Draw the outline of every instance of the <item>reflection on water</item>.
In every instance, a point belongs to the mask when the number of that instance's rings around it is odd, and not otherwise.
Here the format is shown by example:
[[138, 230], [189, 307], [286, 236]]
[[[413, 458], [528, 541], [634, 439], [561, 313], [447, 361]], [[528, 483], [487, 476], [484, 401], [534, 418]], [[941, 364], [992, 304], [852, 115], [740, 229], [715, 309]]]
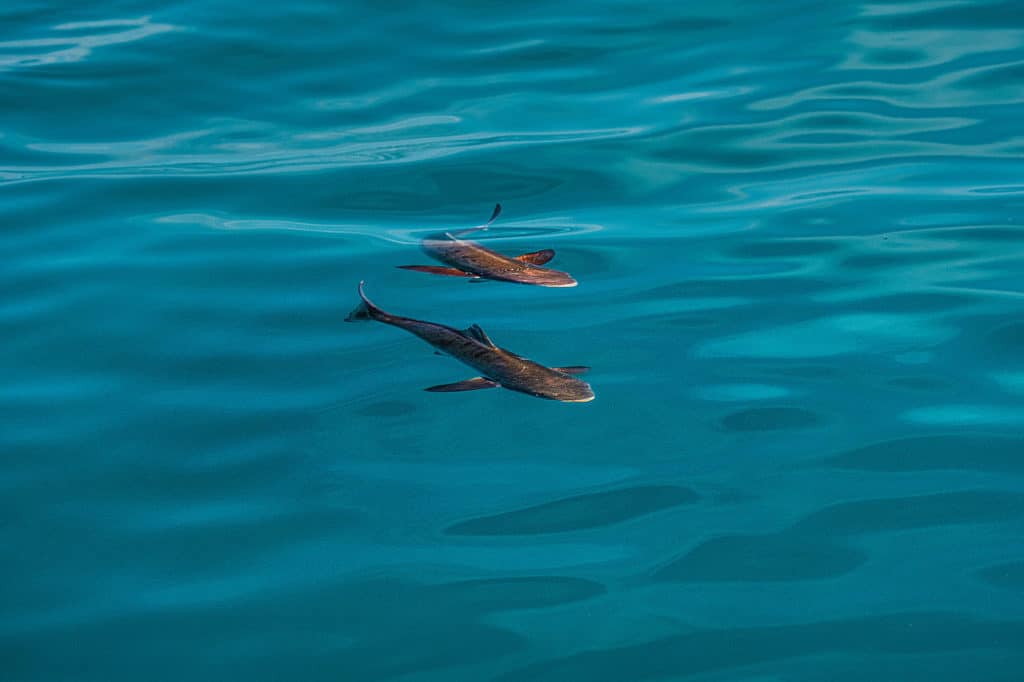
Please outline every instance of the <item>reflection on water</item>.
[[89, 58], [94, 49], [142, 40], [151, 36], [180, 29], [172, 25], [153, 22], [147, 17], [135, 19], [122, 19], [63, 23], [50, 27], [57, 34], [50, 37], [10, 40], [0, 41], [0, 68], [37, 67], [49, 65], [82, 61]]

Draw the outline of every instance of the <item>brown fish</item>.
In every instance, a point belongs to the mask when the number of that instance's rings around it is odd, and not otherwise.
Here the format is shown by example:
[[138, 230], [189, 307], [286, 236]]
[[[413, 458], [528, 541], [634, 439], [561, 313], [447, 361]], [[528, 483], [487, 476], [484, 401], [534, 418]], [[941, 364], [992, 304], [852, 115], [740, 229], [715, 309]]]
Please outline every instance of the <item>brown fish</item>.
[[419, 337], [446, 355], [456, 359], [480, 372], [480, 376], [459, 382], [430, 387], [424, 390], [435, 392], [455, 392], [500, 387], [542, 398], [566, 402], [589, 402], [595, 397], [590, 385], [572, 375], [585, 373], [589, 368], [580, 366], [558, 367], [547, 367], [496, 346], [479, 326], [474, 324], [464, 331], [438, 324], [390, 314], [377, 307], [364, 294], [364, 283], [360, 281], [359, 290], [361, 303], [345, 320], [350, 322], [372, 320], [395, 326]]
[[[449, 232], [444, 234], [443, 238], [431, 237], [422, 240], [421, 247], [429, 255], [450, 267], [414, 265], [397, 266], [404, 269], [443, 275], [467, 277], [477, 281], [487, 279], [549, 287], [574, 287], [578, 282], [566, 272], [540, 267], [554, 257], [555, 253], [551, 248], [512, 257], [505, 256], [489, 249], [476, 242], [461, 239]], [[491, 217], [485, 225], [461, 232], [460, 235], [487, 228], [501, 213], [501, 205], [497, 204]]]

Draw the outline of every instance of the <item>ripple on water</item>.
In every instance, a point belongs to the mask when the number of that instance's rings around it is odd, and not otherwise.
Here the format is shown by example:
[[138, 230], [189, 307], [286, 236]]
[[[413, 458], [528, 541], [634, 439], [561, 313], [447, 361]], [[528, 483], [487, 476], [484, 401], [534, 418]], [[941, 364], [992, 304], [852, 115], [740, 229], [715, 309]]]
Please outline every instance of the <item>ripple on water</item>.
[[726, 384], [701, 387], [695, 391], [699, 397], [705, 400], [728, 401], [766, 400], [780, 398], [790, 395], [791, 391], [783, 386], [765, 384], [743, 383], [741, 384]]
[[[982, 146], [955, 143], [956, 135], [941, 136], [942, 142], [925, 140], [926, 134], [959, 130], [976, 124], [977, 120], [965, 118], [927, 118], [920, 116], [885, 116], [850, 110], [845, 112], [795, 114], [772, 120], [732, 125], [715, 125], [695, 127], [664, 136], [667, 142], [651, 153], [653, 157], [701, 172], [739, 172], [792, 170], [811, 166], [862, 163], [890, 163], [898, 159], [958, 155], [986, 158], [1013, 158], [1016, 153], [1010, 143]], [[821, 86], [805, 94], [806, 98], [832, 98], [838, 86]], [[885, 92], [899, 87], [877, 84], [877, 88]], [[766, 102], [761, 108], [770, 108]]]
[[55, 34], [42, 38], [0, 41], [0, 69], [30, 68], [83, 61], [95, 50], [141, 40], [155, 35], [181, 29], [173, 25], [152, 22], [149, 17], [136, 19], [122, 19], [63, 23], [51, 27]]
[[[408, 3], [399, 11], [377, 3], [73, 3], [15, 0], [1, 8], [0, 87], [10, 101], [0, 139], [0, 211], [5, 229], [0, 318], [8, 348], [0, 393], [8, 455], [0, 487], [20, 523], [0, 523], [6, 555], [8, 679], [113, 678], [111, 667], [181, 680], [215, 669], [228, 679], [353, 679], [660, 680], [665, 679], [1008, 680], [1024, 666], [1021, 474], [1024, 470], [1024, 316], [1019, 314], [1024, 78], [1020, 0], [870, 0], [866, 3], [541, 3]], [[450, 403], [411, 392], [435, 382], [428, 349], [414, 368], [395, 354], [415, 339], [341, 323], [364, 276], [400, 311], [455, 324], [501, 319], [535, 339], [538, 360], [577, 346], [607, 394], [583, 412], [496, 392]], [[569, 296], [527, 287], [471, 286], [395, 272], [428, 231], [476, 226], [500, 200], [507, 215], [482, 238], [505, 253], [551, 246], [582, 285]], [[80, 22], [113, 14], [130, 5], [140, 18]], [[926, 600], [952, 613], [905, 612]]]
[[1018, 430], [1024, 423], [1024, 409], [1016, 405], [986, 404], [967, 404], [958, 403], [927, 406], [905, 410], [902, 417], [908, 422], [930, 426], [954, 427], [977, 426]]
[[885, 313], [860, 313], [839, 315], [788, 325], [769, 327], [756, 331], [707, 341], [698, 348], [697, 352], [700, 357], [801, 358], [826, 357], [857, 352], [893, 351], [937, 344], [952, 337], [955, 331], [928, 316]]

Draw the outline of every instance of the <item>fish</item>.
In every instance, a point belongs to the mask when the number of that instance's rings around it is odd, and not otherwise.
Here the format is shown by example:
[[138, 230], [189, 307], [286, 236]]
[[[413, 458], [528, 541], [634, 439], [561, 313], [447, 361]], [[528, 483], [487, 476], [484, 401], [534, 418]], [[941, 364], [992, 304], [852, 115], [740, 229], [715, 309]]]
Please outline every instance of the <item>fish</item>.
[[494, 280], [547, 287], [574, 287], [579, 283], [568, 273], [541, 266], [553, 259], [555, 252], [549, 248], [512, 257], [506, 256], [487, 248], [476, 242], [459, 238], [464, 235], [479, 230], [486, 230], [501, 214], [501, 203], [495, 206], [491, 218], [482, 226], [462, 231], [458, 235], [448, 232], [439, 237], [433, 236], [423, 239], [420, 246], [424, 252], [447, 266], [410, 265], [396, 266], [403, 269], [442, 275], [465, 277], [473, 281]]
[[381, 309], [370, 301], [365, 294], [365, 282], [360, 282], [358, 291], [361, 302], [346, 318], [346, 322], [376, 321], [395, 326], [420, 338], [435, 348], [441, 354], [449, 356], [476, 370], [479, 376], [453, 383], [428, 387], [424, 390], [432, 392], [459, 392], [499, 387], [541, 398], [564, 402], [588, 402], [594, 400], [595, 395], [590, 385], [576, 376], [590, 370], [585, 366], [547, 367], [497, 346], [478, 324], [463, 330], [431, 322], [391, 314]]

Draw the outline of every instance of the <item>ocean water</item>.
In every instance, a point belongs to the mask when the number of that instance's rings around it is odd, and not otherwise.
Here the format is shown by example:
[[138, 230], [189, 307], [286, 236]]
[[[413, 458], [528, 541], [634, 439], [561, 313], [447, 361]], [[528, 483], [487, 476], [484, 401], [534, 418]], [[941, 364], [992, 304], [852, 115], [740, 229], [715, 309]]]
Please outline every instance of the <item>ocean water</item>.
[[[324, 2], [8, 0], [0, 5], [0, 326], [5, 350], [0, 356], [0, 678], [7, 682], [156, 680], [555, 681], [1024, 680], [1024, 14], [1019, 3], [945, 0], [842, 2]], [[478, 322], [499, 345], [549, 365], [588, 364], [596, 401], [560, 405], [502, 389], [435, 395], [423, 387], [466, 379], [474, 372], [392, 326], [344, 323], [360, 280], [385, 310], [460, 327]], [[505, 212], [480, 241], [506, 254], [552, 248], [579, 287], [550, 289], [431, 276], [394, 267], [429, 262], [416, 245], [425, 234], [479, 225], [498, 201]]]

